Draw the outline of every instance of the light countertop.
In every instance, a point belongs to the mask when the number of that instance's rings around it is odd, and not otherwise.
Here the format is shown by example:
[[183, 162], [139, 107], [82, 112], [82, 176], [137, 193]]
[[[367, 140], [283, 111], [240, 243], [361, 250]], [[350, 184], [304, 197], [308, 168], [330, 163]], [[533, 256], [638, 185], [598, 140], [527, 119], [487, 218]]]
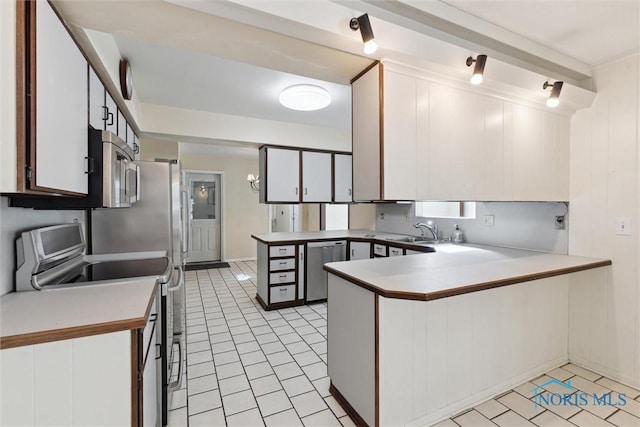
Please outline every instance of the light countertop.
[[538, 252], [470, 244], [440, 244], [434, 246], [436, 253], [332, 263], [324, 265], [327, 271], [386, 297], [419, 300], [431, 300], [554, 276], [579, 271], [611, 265], [609, 260]]
[[155, 278], [150, 279], [128, 280], [109, 284], [85, 285], [61, 289], [10, 293], [0, 297], [0, 349], [22, 346], [132, 329], [144, 328], [152, 305], [157, 287]]

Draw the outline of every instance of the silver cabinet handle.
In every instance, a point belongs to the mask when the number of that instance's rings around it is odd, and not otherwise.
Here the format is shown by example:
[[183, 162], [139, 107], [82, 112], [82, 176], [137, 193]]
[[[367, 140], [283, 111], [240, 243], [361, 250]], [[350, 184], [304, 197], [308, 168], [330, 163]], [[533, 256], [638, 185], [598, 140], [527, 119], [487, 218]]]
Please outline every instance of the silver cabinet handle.
[[182, 352], [182, 344], [179, 336], [174, 338], [173, 345], [177, 344], [179, 353], [179, 368], [178, 377], [175, 382], [169, 384], [168, 387], [169, 391], [174, 391], [180, 389], [182, 382], [183, 373], [182, 366], [182, 361], [183, 357]]
[[351, 196], [352, 194], [352, 190], [350, 187], [348, 190], [348, 195]]
[[279, 276], [281, 280], [282, 279], [286, 279], [288, 277], [286, 276], [288, 275], [284, 274]]
[[279, 253], [286, 253], [286, 248], [280, 248], [279, 251]]
[[351, 255], [352, 257], [355, 256], [355, 252], [354, 249], [351, 249]]
[[286, 294], [287, 290], [288, 289], [282, 288], [279, 290], [280, 294]]
[[278, 265], [282, 266], [286, 266], [287, 262], [286, 261], [282, 261], [278, 263], [280, 264]]
[[304, 190], [304, 194], [307, 195], [308, 194], [308, 190], [305, 186]]
[[295, 187], [295, 194], [298, 195], [298, 187]]
[[178, 282], [176, 285], [172, 286], [167, 289], [169, 292], [173, 292], [178, 290], [182, 288], [184, 281], [184, 275], [183, 271], [182, 266], [178, 266], [174, 268], [177, 270], [179, 274], [178, 278]]

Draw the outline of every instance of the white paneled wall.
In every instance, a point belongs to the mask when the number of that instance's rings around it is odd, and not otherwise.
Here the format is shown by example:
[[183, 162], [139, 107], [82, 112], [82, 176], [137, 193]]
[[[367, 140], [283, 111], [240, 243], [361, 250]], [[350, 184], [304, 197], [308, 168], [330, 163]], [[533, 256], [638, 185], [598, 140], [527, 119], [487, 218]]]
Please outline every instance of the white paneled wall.
[[[379, 308], [380, 346], [380, 425], [425, 425], [478, 403], [502, 391], [539, 375], [546, 370], [567, 362], [568, 302], [570, 274], [427, 302], [380, 298]], [[608, 270], [601, 268], [591, 271], [600, 273]]]
[[[639, 112], [639, 54], [595, 68], [593, 80], [598, 94], [591, 108], [577, 112], [571, 120], [570, 215], [569, 254], [613, 259], [613, 265], [604, 285], [598, 281], [587, 283], [585, 277], [572, 283], [570, 295], [570, 359], [574, 362], [636, 387], [640, 386], [640, 279], [638, 268], [640, 261], [638, 233], [640, 229], [639, 206], [639, 159], [638, 136]], [[632, 219], [632, 236], [615, 235], [615, 217], [627, 217]]]

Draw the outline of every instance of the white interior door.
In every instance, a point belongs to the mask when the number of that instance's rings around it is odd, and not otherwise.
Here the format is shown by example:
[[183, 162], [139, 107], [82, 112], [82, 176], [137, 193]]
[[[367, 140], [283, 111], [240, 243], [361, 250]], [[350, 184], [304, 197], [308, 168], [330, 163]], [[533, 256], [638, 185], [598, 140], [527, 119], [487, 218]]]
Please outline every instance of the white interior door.
[[300, 205], [271, 205], [270, 214], [271, 232], [297, 232], [301, 231], [300, 216]]
[[191, 263], [196, 262], [217, 261], [221, 259], [220, 243], [221, 223], [221, 180], [219, 174], [206, 174], [186, 173], [189, 190], [190, 246], [190, 252], [187, 262]]

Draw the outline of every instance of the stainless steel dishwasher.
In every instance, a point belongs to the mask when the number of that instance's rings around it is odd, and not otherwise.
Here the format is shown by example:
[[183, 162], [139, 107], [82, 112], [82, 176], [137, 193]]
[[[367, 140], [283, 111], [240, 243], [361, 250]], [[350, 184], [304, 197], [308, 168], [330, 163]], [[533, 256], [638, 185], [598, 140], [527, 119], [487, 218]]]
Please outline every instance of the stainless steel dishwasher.
[[327, 299], [327, 286], [328, 274], [323, 268], [324, 264], [331, 262], [346, 261], [346, 241], [342, 240], [340, 241], [332, 241], [312, 243], [307, 243], [307, 259], [306, 298], [307, 302]]

